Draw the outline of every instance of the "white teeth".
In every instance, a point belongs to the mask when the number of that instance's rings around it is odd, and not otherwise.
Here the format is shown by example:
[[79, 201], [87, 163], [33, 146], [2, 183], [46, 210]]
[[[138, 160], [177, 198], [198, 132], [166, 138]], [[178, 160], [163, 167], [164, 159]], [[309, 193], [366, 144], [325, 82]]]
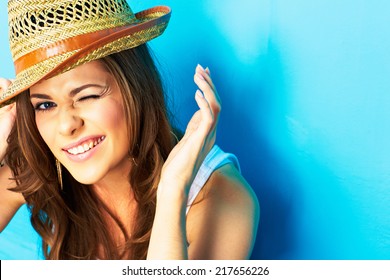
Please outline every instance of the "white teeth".
[[83, 153], [91, 149], [102, 141], [104, 140], [104, 136], [101, 137], [94, 141], [90, 141], [89, 143], [85, 143], [82, 145], [78, 145], [80, 146], [72, 148], [68, 150], [67, 150], [69, 154], [75, 155]]
[[83, 147], [82, 146], [78, 146], [78, 153], [83, 153], [84, 151]]

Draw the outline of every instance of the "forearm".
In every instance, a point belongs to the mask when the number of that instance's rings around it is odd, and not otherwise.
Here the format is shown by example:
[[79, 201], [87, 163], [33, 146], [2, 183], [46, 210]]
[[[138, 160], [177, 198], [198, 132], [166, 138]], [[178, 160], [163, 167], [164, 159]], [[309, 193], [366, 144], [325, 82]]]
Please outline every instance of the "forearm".
[[7, 145], [8, 147], [7, 139], [8, 135], [2, 135], [1, 130], [0, 132], [0, 162], [3, 162], [6, 155]]
[[196, 91], [195, 99], [200, 109], [193, 116], [187, 126], [185, 134], [176, 146], [171, 151], [162, 168], [160, 183], [157, 193], [157, 202], [155, 219], [153, 225], [148, 253], [148, 259], [188, 259], [187, 239], [186, 228], [186, 207], [189, 189], [204, 159], [214, 144], [216, 132], [216, 127], [220, 110], [220, 104], [218, 95], [210, 77], [210, 71], [204, 69], [198, 65], [193, 79], [200, 89]]
[[159, 194], [157, 197], [157, 201], [156, 212], [151, 235], [147, 259], [172, 259], [176, 260], [181, 259], [188, 259], [187, 241], [186, 234], [186, 212], [187, 194], [169, 194], [169, 192], [164, 192], [160, 190]]
[[1, 172], [5, 164], [5, 160], [7, 145], [6, 140], [2, 141], [0, 139], [0, 172]]
[[3, 167], [4, 164], [5, 152], [1, 146], [0, 148], [0, 168]]
[[[14, 123], [16, 112], [16, 106], [13, 104], [0, 108], [0, 162], [3, 162], [4, 158], [6, 154], [7, 147], [8, 145], [7, 140]], [[4, 89], [4, 84], [8, 82], [0, 77], [0, 91], [3, 87]]]
[[0, 168], [0, 232], [3, 230], [16, 212], [25, 201], [23, 195], [20, 193], [8, 190], [17, 186], [14, 180], [10, 180], [9, 178], [12, 178], [12, 173], [9, 167], [6, 165]]

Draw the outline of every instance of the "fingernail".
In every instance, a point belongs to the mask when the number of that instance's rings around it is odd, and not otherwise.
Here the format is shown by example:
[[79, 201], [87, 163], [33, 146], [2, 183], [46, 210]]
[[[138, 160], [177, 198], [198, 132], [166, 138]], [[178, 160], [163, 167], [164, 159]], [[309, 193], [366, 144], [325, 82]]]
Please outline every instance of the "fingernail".
[[203, 67], [199, 64], [196, 66], [203, 71], [205, 71]]
[[204, 98], [204, 96], [202, 92], [198, 89], [196, 92], [196, 95], [202, 98]]
[[205, 70], [207, 73], [208, 71], [209, 76], [210, 74], [211, 73], [209, 68], [207, 66]]

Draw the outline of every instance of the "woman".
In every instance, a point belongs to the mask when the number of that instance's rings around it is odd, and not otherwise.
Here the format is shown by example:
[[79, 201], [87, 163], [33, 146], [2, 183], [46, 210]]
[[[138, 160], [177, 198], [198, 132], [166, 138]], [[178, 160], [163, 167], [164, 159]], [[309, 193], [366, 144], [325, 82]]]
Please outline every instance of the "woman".
[[258, 204], [253, 192], [237, 170], [235, 157], [224, 153], [214, 145], [220, 105], [218, 96], [210, 76], [210, 70], [197, 66], [193, 79], [199, 88], [194, 97], [199, 107], [182, 138], [170, 124], [159, 75], [145, 43], [161, 34], [169, 21], [170, 9], [166, 7], [156, 7], [134, 15], [125, 1], [90, 0], [86, 1], [69, 0], [40, 1], [39, 5], [29, 5], [27, 0], [13, 1], [9, 3], [10, 40], [17, 77], [13, 82], [0, 78], [0, 103], [11, 104], [0, 109], [0, 158], [5, 164], [0, 170], [0, 229], [3, 229], [21, 205], [27, 203], [31, 211], [31, 222], [42, 238], [44, 255], [48, 259], [239, 259], [249, 257], [257, 230]]

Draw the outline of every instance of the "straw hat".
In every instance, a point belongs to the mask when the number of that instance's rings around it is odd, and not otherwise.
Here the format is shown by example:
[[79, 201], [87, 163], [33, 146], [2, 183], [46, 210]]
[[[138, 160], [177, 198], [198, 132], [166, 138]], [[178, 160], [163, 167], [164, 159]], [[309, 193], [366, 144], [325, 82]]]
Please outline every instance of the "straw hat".
[[165, 6], [159, 6], [134, 14], [125, 0], [9, 0], [8, 6], [10, 46], [15, 68], [16, 78], [8, 89], [0, 94], [0, 107], [13, 101], [13, 97], [43, 79], [48, 78], [68, 70], [86, 62], [101, 58], [113, 53], [138, 46], [162, 34], [168, 23], [171, 12], [170, 8]]

